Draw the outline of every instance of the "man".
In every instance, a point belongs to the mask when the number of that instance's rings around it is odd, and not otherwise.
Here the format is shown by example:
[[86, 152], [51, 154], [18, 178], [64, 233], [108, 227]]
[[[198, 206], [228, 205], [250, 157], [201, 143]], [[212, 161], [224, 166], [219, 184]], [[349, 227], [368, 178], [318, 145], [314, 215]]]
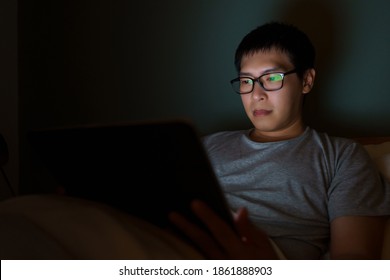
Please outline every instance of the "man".
[[314, 84], [316, 73], [314, 68], [315, 50], [306, 34], [290, 24], [271, 22], [256, 28], [244, 37], [236, 51], [235, 60], [238, 76], [231, 81], [234, 90], [240, 95], [247, 115], [253, 125], [251, 130], [217, 132], [204, 138], [204, 144], [230, 205], [235, 212], [235, 219], [238, 235], [233, 231], [206, 205], [199, 201], [193, 201], [192, 209], [208, 228], [209, 232], [203, 231], [175, 212], [170, 217], [172, 222], [194, 241], [207, 258], [218, 259], [273, 259], [277, 258], [298, 259], [320, 259], [326, 256], [335, 259], [380, 259], [386, 216], [390, 215], [390, 188], [360, 145], [348, 139], [330, 137], [305, 125], [302, 118], [302, 108], [305, 95], [310, 92]]

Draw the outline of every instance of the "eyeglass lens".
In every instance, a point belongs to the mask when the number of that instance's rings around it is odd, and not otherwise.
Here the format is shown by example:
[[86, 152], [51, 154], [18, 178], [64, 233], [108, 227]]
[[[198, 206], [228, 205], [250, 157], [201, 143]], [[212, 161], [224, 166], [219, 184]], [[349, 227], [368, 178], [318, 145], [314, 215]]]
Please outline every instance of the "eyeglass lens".
[[248, 93], [252, 91], [254, 87], [254, 83], [258, 80], [261, 86], [266, 90], [277, 90], [281, 88], [283, 84], [283, 80], [284, 76], [282, 73], [268, 73], [270, 74], [265, 74], [261, 76], [257, 79], [255, 79], [247, 77], [241, 77], [237, 80], [232, 82], [233, 89], [237, 92], [242, 93]]

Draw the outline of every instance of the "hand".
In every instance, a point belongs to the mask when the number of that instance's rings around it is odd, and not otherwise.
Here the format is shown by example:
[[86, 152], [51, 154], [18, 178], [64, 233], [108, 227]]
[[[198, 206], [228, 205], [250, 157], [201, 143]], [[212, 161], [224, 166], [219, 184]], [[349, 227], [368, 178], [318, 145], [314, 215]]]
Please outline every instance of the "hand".
[[273, 249], [267, 235], [262, 231], [254, 226], [249, 219], [247, 208], [240, 208], [234, 216], [234, 220], [238, 234], [211, 209], [204, 203], [200, 201], [192, 201], [191, 208], [194, 213], [205, 225], [209, 232], [202, 229], [178, 213], [174, 212], [169, 215], [171, 222], [193, 241], [208, 259], [277, 259], [277, 255]]

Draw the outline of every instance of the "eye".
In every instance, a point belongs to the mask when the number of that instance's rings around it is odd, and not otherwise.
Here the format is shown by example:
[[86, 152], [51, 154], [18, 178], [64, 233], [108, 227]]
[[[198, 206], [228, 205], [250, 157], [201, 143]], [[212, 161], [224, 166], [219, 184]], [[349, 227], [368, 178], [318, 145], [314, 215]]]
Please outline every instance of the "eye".
[[267, 81], [272, 82], [278, 82], [283, 80], [283, 75], [282, 75], [278, 73], [274, 73], [276, 74], [269, 74]]
[[247, 78], [240, 78], [240, 83], [243, 85], [252, 85], [253, 83], [253, 81], [251, 79]]

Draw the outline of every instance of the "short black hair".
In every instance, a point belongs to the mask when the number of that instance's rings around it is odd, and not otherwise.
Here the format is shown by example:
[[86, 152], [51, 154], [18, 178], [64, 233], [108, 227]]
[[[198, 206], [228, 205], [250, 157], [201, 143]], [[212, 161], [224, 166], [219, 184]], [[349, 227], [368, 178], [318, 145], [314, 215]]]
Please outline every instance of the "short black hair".
[[307, 69], [314, 68], [315, 62], [315, 49], [308, 36], [296, 27], [291, 24], [273, 21], [256, 28], [250, 32], [243, 38], [238, 47], [235, 54], [235, 66], [237, 71], [240, 72], [241, 68], [241, 61], [243, 56], [253, 54], [259, 51], [268, 51], [272, 49], [280, 50], [288, 55], [297, 72], [300, 77], [303, 77], [303, 74]]

